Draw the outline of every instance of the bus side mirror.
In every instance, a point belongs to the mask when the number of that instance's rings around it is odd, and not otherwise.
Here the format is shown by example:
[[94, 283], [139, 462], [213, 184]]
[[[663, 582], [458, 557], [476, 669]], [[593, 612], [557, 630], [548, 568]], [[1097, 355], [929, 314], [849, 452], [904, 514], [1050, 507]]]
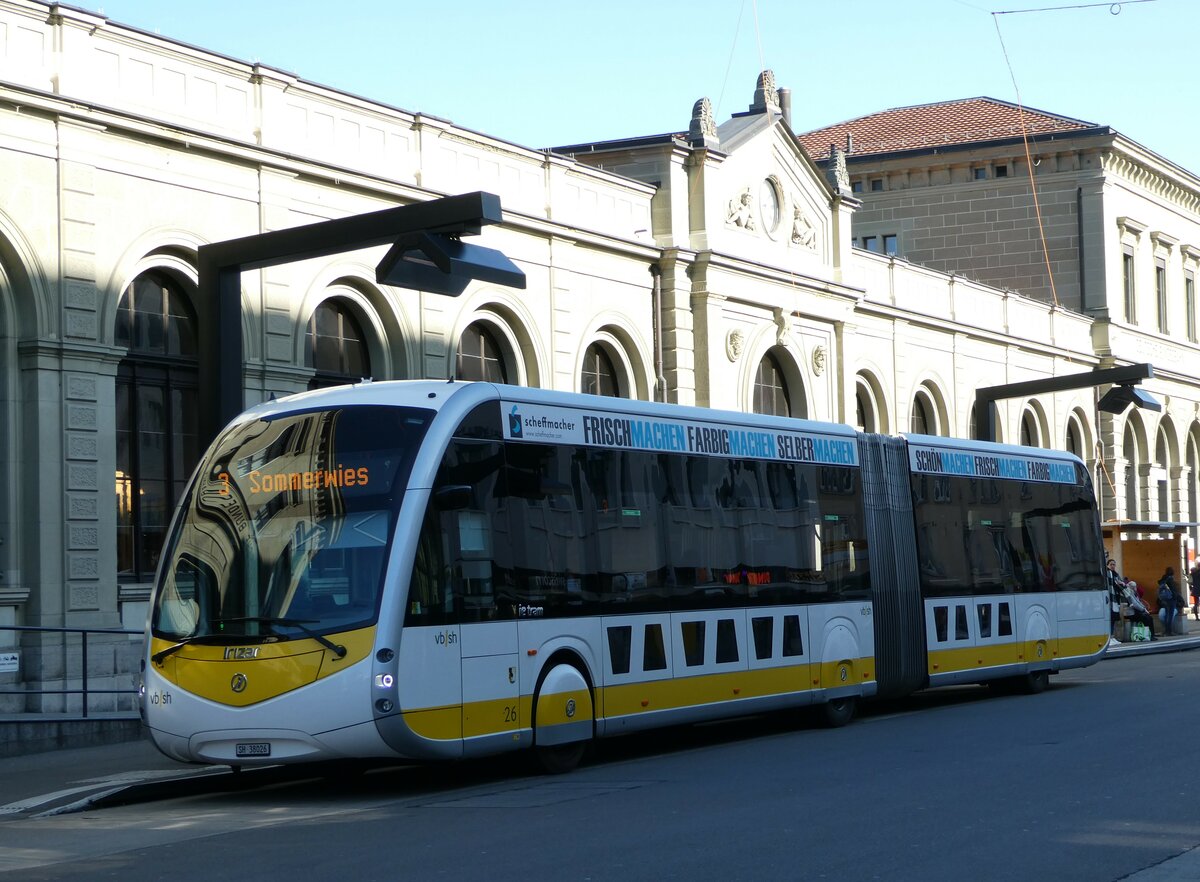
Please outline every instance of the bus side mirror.
[[469, 485], [447, 485], [434, 489], [433, 494], [433, 503], [440, 510], [447, 511], [464, 509], [470, 507], [473, 497], [473, 488]]

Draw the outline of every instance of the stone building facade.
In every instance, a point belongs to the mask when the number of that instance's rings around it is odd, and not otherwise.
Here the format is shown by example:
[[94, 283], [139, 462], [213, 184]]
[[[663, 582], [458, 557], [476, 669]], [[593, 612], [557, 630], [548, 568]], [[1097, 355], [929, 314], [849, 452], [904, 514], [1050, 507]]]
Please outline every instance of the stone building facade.
[[[439, 119], [340, 93], [268, 66], [231, 59], [64, 6], [27, 0], [0, 0], [0, 477], [0, 625], [141, 629], [165, 522], [203, 442], [195, 425], [197, 326], [197, 248], [209, 243], [475, 190], [499, 194], [505, 219], [472, 241], [504, 251], [528, 276], [525, 291], [474, 282], [457, 298], [379, 285], [373, 273], [384, 247], [244, 273], [241, 293], [244, 403], [356, 378], [471, 378], [846, 422], [874, 431], [970, 435], [975, 387], [1078, 372], [1146, 357], [1136, 345], [1181, 345], [1101, 314], [855, 247], [857, 216], [878, 208], [854, 188], [859, 166], [814, 156], [793, 133], [788, 94], [764, 71], [745, 110], [718, 125], [706, 99], [681, 110], [679, 134], [540, 150], [511, 144]], [[1167, 431], [1171, 505], [1192, 505], [1194, 439], [1198, 437], [1196, 370], [1161, 376], [1150, 388], [1169, 402], [1168, 423], [1132, 413], [1119, 424], [1097, 421], [1091, 389], [1002, 403], [1001, 437], [1072, 449], [1101, 472], [1127, 468], [1114, 442], [1130, 425], [1139, 444]], [[0, 648], [20, 652], [20, 670], [0, 674], [0, 684], [74, 684], [81, 664], [73, 642], [0, 629]], [[94, 643], [89, 660], [94, 685], [132, 683], [138, 641], [120, 637]], [[1129, 208], [1122, 230], [1179, 258], [1200, 238], [1180, 231], [1169, 244], [1158, 214]], [[78, 700], [19, 696], [0, 703], [1, 710], [78, 709]], [[1158, 472], [1138, 473], [1138, 494]]]
[[1131, 524], [1174, 524], [1189, 534], [1191, 550], [1196, 548], [1200, 468], [1200, 430], [1197, 388], [1200, 366], [1196, 280], [1200, 272], [1200, 177], [1107, 127], [984, 97], [888, 110], [803, 133], [799, 138], [821, 165], [843, 152], [853, 191], [864, 203], [853, 219], [852, 235], [859, 247], [1026, 295], [1091, 319], [1092, 352], [1102, 367], [1151, 362], [1157, 375], [1150, 387], [1165, 405], [1162, 413], [1133, 409], [1115, 416], [1099, 412], [1094, 419], [1101, 448], [1100, 486], [1105, 495], [1107, 518], [1117, 532]]

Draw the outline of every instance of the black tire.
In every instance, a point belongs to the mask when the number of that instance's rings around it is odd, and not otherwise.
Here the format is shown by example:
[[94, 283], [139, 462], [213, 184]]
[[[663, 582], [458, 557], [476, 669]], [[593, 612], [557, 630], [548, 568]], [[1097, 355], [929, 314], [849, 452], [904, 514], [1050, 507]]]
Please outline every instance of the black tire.
[[1020, 693], [1031, 695], [1040, 693], [1044, 691], [1048, 688], [1050, 674], [1048, 670], [1041, 670], [1028, 673], [1016, 679]]
[[821, 707], [821, 720], [827, 728], [839, 728], [845, 726], [853, 719], [856, 709], [857, 699], [851, 695], [826, 701]]
[[563, 774], [574, 770], [584, 757], [589, 741], [579, 741], [559, 745], [535, 747], [535, 755], [537, 764], [541, 771], [548, 774]]

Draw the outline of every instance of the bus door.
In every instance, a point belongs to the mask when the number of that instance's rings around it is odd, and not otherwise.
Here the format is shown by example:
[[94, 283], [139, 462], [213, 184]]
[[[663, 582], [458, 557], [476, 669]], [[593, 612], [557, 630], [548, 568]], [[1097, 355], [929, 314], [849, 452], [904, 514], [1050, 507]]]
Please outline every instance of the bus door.
[[510, 732], [515, 734], [520, 726], [517, 624], [497, 601], [494, 571], [504, 566], [508, 537], [503, 535], [505, 523], [503, 519], [489, 517], [485, 511], [456, 510], [454, 531], [456, 604], [461, 627], [463, 737], [469, 745], [470, 739]]
[[461, 627], [462, 645], [463, 734], [465, 740], [509, 732], [516, 733], [520, 726], [517, 639], [516, 621], [465, 624]]

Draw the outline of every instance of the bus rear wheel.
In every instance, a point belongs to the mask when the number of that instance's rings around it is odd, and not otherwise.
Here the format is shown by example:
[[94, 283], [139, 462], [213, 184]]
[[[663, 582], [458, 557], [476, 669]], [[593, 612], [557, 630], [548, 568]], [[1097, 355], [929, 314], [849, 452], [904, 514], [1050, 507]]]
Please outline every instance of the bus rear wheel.
[[1040, 670], [1031, 672], [1017, 678], [1016, 683], [1018, 690], [1024, 694], [1038, 694], [1048, 689], [1050, 673], [1046, 670]]

